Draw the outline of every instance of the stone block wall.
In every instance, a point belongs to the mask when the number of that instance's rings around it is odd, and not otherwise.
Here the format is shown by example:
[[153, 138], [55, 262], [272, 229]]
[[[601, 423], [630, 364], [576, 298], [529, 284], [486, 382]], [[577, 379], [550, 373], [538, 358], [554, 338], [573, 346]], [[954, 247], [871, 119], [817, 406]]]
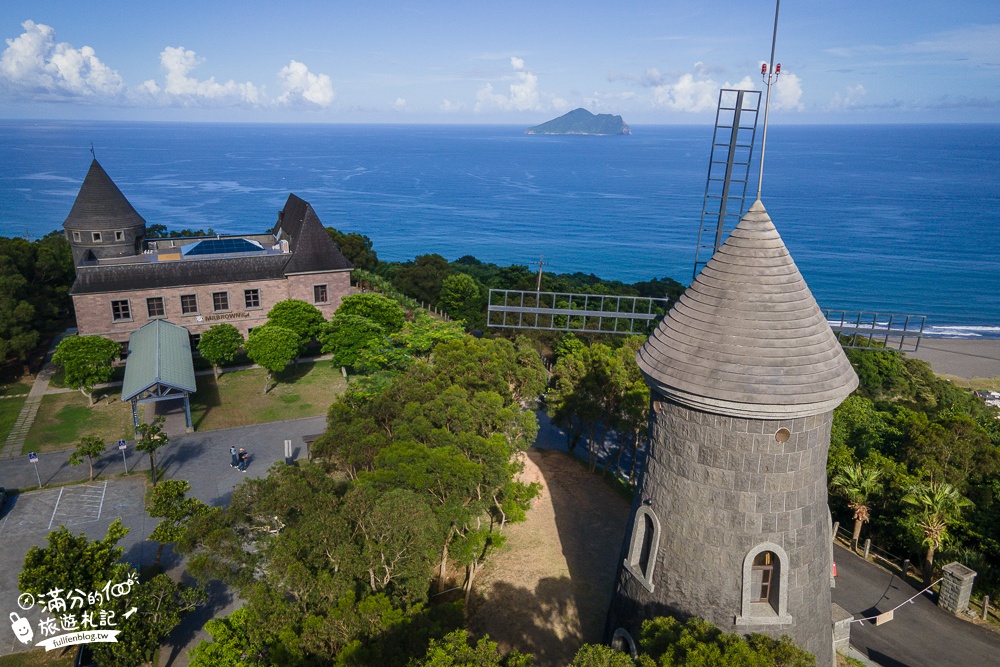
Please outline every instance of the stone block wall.
[[[646, 468], [638, 482], [633, 510], [622, 551], [625, 562], [637, 510], [644, 505], [656, 513], [661, 525], [651, 590], [624, 566], [620, 567], [607, 625], [607, 638], [620, 626], [636, 637], [643, 619], [656, 615], [697, 616], [708, 620], [727, 632], [787, 634], [799, 645], [816, 655], [818, 666], [832, 666], [830, 577], [831, 562], [826, 477], [826, 464], [832, 413], [787, 420], [753, 420], [700, 412], [654, 395], [652, 439]], [[784, 596], [784, 614], [744, 603], [744, 568], [752, 551], [764, 544], [788, 560], [780, 564], [779, 593]], [[789, 430], [783, 443], [776, 435], [781, 428]]]

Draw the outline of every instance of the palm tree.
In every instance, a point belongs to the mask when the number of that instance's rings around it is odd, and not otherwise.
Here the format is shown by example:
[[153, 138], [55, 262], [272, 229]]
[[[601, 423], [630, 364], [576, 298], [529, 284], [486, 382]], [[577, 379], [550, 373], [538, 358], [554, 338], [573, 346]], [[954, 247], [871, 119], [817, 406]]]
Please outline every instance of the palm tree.
[[948, 526], [960, 518], [962, 510], [972, 507], [973, 503], [962, 495], [950, 484], [921, 483], [911, 487], [902, 501], [913, 507], [911, 518], [923, 534], [922, 544], [927, 547], [923, 568], [924, 585], [930, 585], [935, 551], [943, 545], [948, 538]]
[[869, 521], [870, 517], [869, 499], [881, 491], [880, 479], [883, 471], [876, 467], [864, 467], [859, 463], [852, 466], [845, 466], [834, 476], [830, 483], [835, 492], [847, 499], [849, 507], [853, 510], [854, 525], [851, 543], [851, 549], [856, 550], [858, 545], [860, 534], [863, 524]]

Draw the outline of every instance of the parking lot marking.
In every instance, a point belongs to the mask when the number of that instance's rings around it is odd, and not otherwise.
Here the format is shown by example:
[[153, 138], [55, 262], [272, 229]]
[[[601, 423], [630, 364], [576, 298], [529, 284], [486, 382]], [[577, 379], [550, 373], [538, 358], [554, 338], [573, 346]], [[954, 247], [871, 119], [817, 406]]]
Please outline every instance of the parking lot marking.
[[55, 518], [57, 509], [58, 509], [59, 503], [61, 499], [64, 487], [61, 487], [59, 491], [59, 495], [57, 499], [56, 504], [53, 510], [52, 516], [47, 530], [51, 530], [52, 524]]
[[108, 481], [107, 483], [107, 479], [104, 483], [104, 486], [102, 490], [100, 505], [98, 511], [97, 519], [96, 520], [100, 519], [103, 508], [103, 504], [106, 493]]

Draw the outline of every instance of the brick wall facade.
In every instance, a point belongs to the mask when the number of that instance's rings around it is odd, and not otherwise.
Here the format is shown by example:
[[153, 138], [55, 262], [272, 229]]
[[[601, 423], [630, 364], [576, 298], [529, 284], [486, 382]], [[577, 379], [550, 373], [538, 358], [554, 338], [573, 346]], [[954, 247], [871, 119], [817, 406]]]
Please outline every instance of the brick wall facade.
[[[231, 323], [246, 337], [249, 329], [264, 324], [269, 310], [278, 302], [290, 298], [299, 299], [315, 305], [328, 320], [339, 306], [343, 297], [353, 293], [348, 270], [292, 275], [278, 279], [94, 294], [73, 295], [73, 300], [79, 335], [100, 335], [119, 342], [127, 342], [130, 334], [153, 319], [164, 319], [186, 328], [193, 334], [199, 334], [218, 323]], [[128, 301], [131, 318], [116, 321], [113, 316], [112, 301]], [[150, 317], [146, 300], [151, 298], [162, 298], [164, 310], [163, 317]], [[196, 295], [198, 311], [194, 313], [182, 313], [181, 299], [182, 295]], [[228, 295], [228, 310], [215, 311], [213, 294], [225, 291]], [[247, 308], [245, 290], [259, 290], [260, 306]], [[316, 285], [326, 285], [327, 303], [314, 303], [314, 289]]]

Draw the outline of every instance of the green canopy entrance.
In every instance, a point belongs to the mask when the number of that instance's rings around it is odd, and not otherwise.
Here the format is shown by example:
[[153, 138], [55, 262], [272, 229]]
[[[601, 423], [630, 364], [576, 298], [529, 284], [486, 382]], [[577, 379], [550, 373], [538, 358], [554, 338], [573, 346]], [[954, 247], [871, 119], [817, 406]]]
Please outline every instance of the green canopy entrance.
[[154, 320], [132, 333], [129, 340], [129, 349], [122, 391], [122, 401], [131, 401], [134, 423], [137, 428], [139, 424], [137, 404], [143, 402], [183, 399], [187, 429], [192, 429], [189, 394], [197, 391], [188, 331], [184, 328], [163, 320]]

